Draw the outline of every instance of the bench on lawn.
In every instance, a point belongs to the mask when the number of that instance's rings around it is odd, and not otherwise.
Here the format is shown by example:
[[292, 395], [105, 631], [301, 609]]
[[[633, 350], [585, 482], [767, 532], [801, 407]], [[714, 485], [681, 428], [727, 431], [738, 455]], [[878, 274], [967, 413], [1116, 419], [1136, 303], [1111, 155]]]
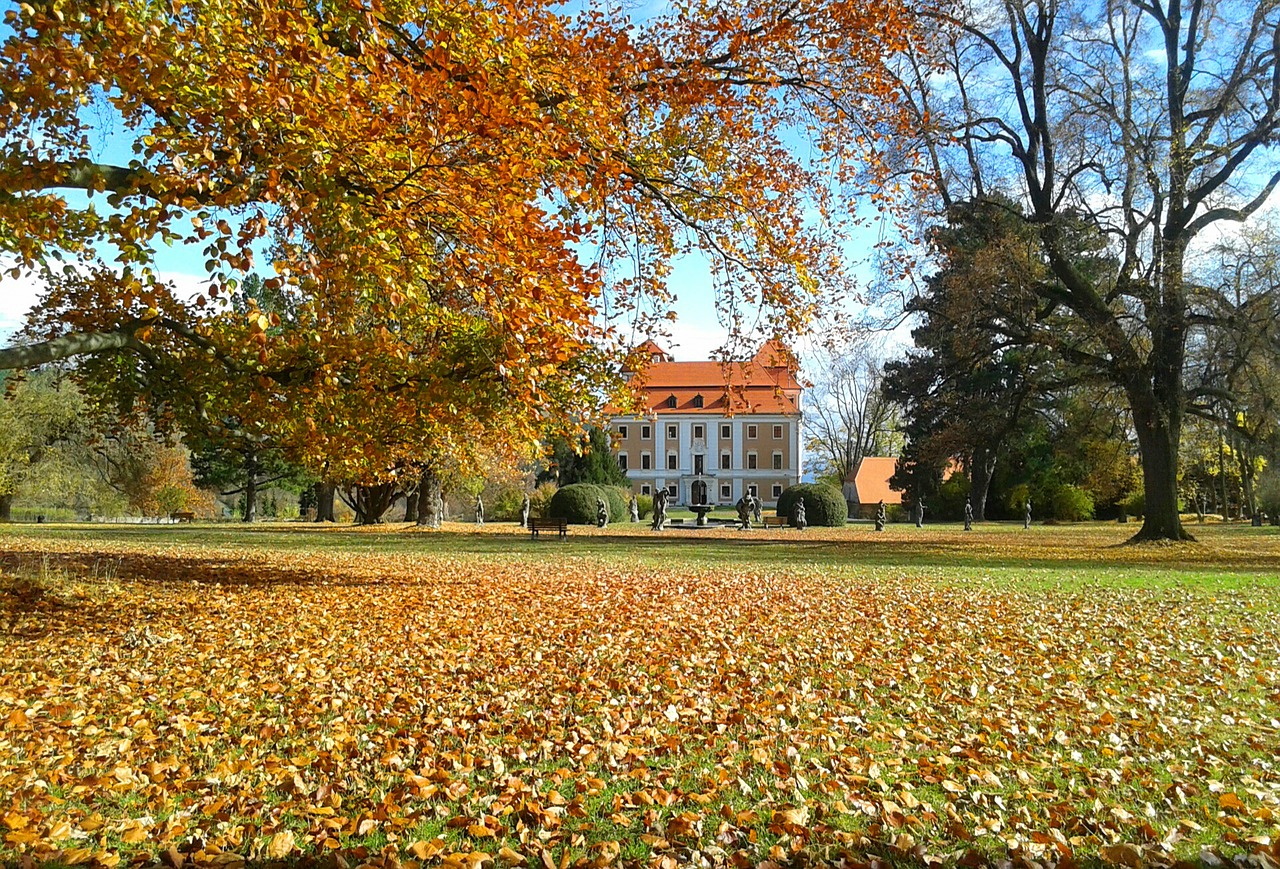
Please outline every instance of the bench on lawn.
[[555, 517], [539, 518], [530, 516], [528, 520], [528, 527], [532, 538], [537, 539], [540, 531], [557, 531], [561, 540], [565, 539], [568, 525], [567, 519], [562, 517]]
[[195, 513], [188, 511], [181, 511], [179, 512], [170, 512], [170, 518], [172, 522], [194, 522], [195, 518]]
[[773, 527], [788, 527], [789, 524], [788, 517], [782, 516], [763, 516], [763, 521], [764, 527], [768, 528]]

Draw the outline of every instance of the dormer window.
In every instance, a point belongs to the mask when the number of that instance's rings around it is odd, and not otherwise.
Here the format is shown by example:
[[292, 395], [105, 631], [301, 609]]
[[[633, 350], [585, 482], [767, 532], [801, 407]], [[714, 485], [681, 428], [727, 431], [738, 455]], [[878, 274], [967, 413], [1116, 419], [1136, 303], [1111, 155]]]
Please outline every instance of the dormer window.
[[697, 394], [693, 399], [693, 407], [698, 408], [704, 407], [704, 399], [701, 394]]
[[677, 407], [677, 399], [675, 395], [671, 394], [667, 400], [667, 407], [673, 409]]

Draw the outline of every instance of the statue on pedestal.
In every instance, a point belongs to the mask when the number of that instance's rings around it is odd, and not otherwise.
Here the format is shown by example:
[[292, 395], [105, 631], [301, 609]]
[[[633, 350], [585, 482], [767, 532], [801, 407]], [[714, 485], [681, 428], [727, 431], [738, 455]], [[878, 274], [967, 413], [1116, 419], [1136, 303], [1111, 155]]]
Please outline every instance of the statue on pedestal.
[[966, 498], [966, 502], [964, 508], [964, 531], [972, 531], [973, 511], [971, 502], [969, 498]]
[[520, 514], [520, 527], [524, 528], [527, 527], [531, 509], [531, 501], [527, 491], [523, 496]]
[[609, 516], [608, 507], [603, 498], [597, 498], [596, 503], [596, 515], [597, 527], [602, 528], [606, 527]]
[[799, 530], [803, 530], [807, 527], [807, 523], [805, 507], [803, 499], [798, 499], [793, 507], [791, 521], [792, 526]]
[[752, 512], [752, 498], [749, 494], [741, 496], [736, 503], [737, 515], [741, 530], [748, 530], [751, 528]]
[[629, 515], [631, 523], [638, 523], [640, 520], [638, 501], [637, 497], [633, 494], [630, 499], [629, 504]]
[[887, 521], [887, 512], [883, 500], [879, 500], [878, 507], [875, 516], [875, 531], [882, 532]]

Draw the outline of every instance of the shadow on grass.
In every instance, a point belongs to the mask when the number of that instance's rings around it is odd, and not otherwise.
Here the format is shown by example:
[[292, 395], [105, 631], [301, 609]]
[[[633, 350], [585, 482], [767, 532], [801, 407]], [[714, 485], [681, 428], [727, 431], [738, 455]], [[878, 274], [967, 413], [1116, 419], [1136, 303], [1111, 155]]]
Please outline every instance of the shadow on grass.
[[[574, 556], [623, 560], [670, 566], [783, 568], [814, 565], [841, 570], [927, 569], [978, 572], [993, 570], [1134, 570], [1280, 576], [1280, 535], [1269, 530], [1225, 527], [1203, 536], [1200, 543], [1126, 545], [1126, 529], [1103, 525], [1036, 528], [1026, 533], [1011, 526], [987, 525], [968, 535], [957, 526], [935, 525], [920, 529], [891, 526], [891, 533], [879, 534], [864, 526], [800, 531], [768, 529], [739, 530], [677, 526], [659, 534], [638, 525], [622, 525], [618, 531], [572, 527], [564, 542], [548, 534], [535, 541], [514, 524], [494, 523], [481, 530], [458, 524], [440, 531], [423, 531], [397, 522], [371, 530], [307, 525], [44, 526], [20, 531], [28, 543], [40, 540], [74, 542], [91, 554], [97, 544], [126, 543], [154, 548], [145, 555], [121, 554], [138, 562], [187, 557], [188, 547], [232, 547], [240, 552], [264, 551], [431, 556], [465, 555], [550, 563]], [[219, 582], [251, 585], [278, 581], [235, 574], [237, 569], [252, 567], [240, 562], [219, 578]], [[187, 559], [190, 564], [216, 562], [219, 552], [204, 552]], [[281, 582], [312, 578], [306, 569]], [[0, 534], [0, 552], [6, 537]]]

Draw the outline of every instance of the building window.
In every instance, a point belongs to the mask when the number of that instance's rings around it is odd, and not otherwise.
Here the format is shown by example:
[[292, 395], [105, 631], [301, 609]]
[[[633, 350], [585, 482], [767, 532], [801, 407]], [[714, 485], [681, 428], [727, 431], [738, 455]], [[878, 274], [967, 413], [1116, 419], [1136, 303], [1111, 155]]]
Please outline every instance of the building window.
[[667, 490], [669, 497], [673, 500], [677, 498], [678, 494], [677, 485], [675, 484], [671, 484], [667, 486]]
[[704, 407], [704, 397], [700, 394], [696, 394], [693, 400], [693, 407], [698, 408]]
[[727, 440], [731, 438], [731, 426], [728, 424], [721, 424], [720, 429], [720, 438]]
[[747, 468], [751, 470], [757, 469], [758, 463], [757, 455], [754, 451], [747, 454]]
[[727, 500], [731, 498], [731, 488], [730, 484], [722, 484], [720, 488], [720, 495], [722, 500]]
[[647, 484], [641, 485], [641, 494], [647, 496], [651, 494], [651, 487]]
[[641, 438], [646, 440], [651, 438], [652, 436], [651, 426], [647, 425], [643, 425], [641, 432]]
[[673, 408], [673, 409], [677, 407], [677, 399], [675, 395], [671, 394], [667, 400], [667, 404], [668, 408]]
[[782, 453], [778, 451], [774, 451], [772, 455], [773, 470], [781, 470], [783, 467], [783, 457]]
[[667, 470], [677, 470], [678, 466], [678, 460], [676, 452], [669, 452], [667, 458]]
[[783, 426], [779, 424], [773, 426], [773, 438], [776, 440], [781, 440], [783, 437]]
[[783, 488], [781, 484], [774, 484], [772, 488], [772, 496], [775, 500], [779, 498], [782, 494]]
[[628, 425], [620, 425], [617, 428], [618, 437], [624, 439], [628, 437]]
[[700, 424], [693, 425], [693, 438], [696, 440], [702, 440], [705, 436], [705, 427]]
[[628, 457], [626, 453], [620, 453], [617, 458], [619, 467], [621, 470], [626, 471], [628, 468]]
[[730, 453], [726, 451], [721, 453], [720, 460], [720, 468], [723, 470], [727, 470], [731, 469], [731, 457]]
[[758, 427], [753, 424], [747, 426], [747, 438], [752, 439], [757, 438], [758, 434]]
[[667, 426], [667, 439], [672, 440], [676, 440], [678, 436], [677, 431], [677, 426], [673, 424]]
[[652, 458], [650, 453], [646, 452], [641, 454], [641, 470], [650, 470], [652, 466]]
[[748, 490], [748, 494], [754, 497], [758, 497], [758, 488], [756, 484], [751, 484], [747, 486]]

